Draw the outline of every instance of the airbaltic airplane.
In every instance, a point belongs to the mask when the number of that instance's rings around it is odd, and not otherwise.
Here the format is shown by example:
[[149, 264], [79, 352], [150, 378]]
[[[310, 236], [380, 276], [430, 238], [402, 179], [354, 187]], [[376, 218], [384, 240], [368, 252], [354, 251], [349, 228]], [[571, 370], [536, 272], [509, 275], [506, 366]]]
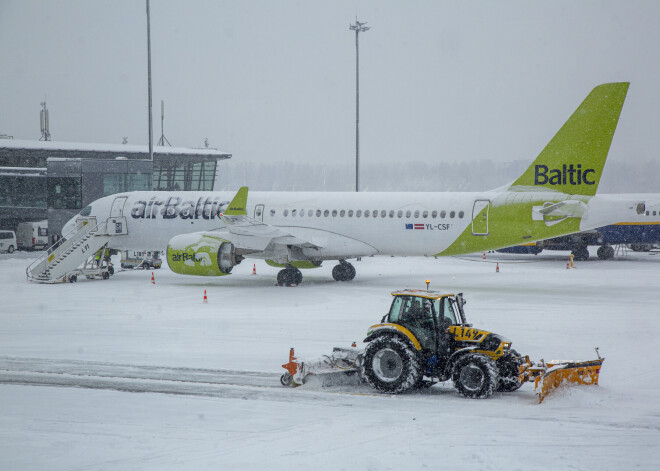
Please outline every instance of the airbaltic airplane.
[[[167, 248], [167, 261], [173, 271], [180, 274], [216, 276], [229, 274], [233, 267], [246, 257], [266, 260], [269, 264], [283, 268], [277, 275], [279, 285], [299, 284], [303, 279], [299, 268], [316, 268], [325, 260], [338, 260], [331, 274], [338, 282], [355, 278], [355, 268], [346, 260], [373, 255], [414, 256], [445, 256], [493, 250], [583, 231], [618, 222], [635, 209], [635, 204], [595, 194], [629, 85], [625, 83], [611, 83], [595, 87], [527, 170], [514, 183], [495, 190], [479, 193], [422, 192], [418, 193], [249, 192], [245, 186], [235, 194], [220, 192], [131, 192], [101, 198], [84, 209], [78, 217], [95, 217], [100, 228], [107, 221], [109, 248], [126, 249]], [[63, 235], [76, 224], [74, 217], [63, 229]]]

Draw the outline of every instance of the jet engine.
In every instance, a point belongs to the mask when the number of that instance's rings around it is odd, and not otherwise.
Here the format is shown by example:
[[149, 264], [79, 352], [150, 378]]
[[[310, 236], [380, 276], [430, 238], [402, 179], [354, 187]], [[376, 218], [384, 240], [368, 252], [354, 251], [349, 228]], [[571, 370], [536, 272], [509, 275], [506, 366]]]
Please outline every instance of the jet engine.
[[194, 233], [175, 236], [169, 241], [167, 249], [167, 262], [172, 271], [179, 274], [205, 276], [220, 276], [229, 274], [234, 266], [240, 263], [244, 257], [236, 254], [234, 245], [229, 241], [208, 233]]

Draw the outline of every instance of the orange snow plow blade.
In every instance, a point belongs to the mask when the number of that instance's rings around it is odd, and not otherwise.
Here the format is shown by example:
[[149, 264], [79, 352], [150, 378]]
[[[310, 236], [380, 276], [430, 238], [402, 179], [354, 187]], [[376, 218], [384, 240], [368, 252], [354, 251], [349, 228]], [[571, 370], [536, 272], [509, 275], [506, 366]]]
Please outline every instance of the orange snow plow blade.
[[535, 390], [539, 398], [540, 404], [550, 392], [564, 384], [594, 385], [598, 384], [600, 370], [605, 358], [581, 362], [559, 361], [546, 362], [541, 361], [541, 365], [534, 365], [529, 359], [529, 357], [525, 357], [525, 361], [520, 368], [520, 377], [521, 381], [534, 381], [535, 385]]

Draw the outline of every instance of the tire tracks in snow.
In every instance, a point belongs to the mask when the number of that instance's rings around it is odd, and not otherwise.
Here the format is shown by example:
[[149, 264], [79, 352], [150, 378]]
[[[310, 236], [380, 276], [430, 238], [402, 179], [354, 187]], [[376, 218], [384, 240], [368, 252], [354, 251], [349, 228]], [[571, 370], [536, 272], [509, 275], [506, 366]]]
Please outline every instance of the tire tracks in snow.
[[116, 363], [70, 360], [56, 360], [52, 359], [0, 357], [0, 384], [7, 384], [116, 390], [125, 392], [174, 394], [181, 395], [220, 397], [257, 398], [261, 396], [282, 396], [285, 390], [279, 383], [279, 374], [231, 370], [120, 364]]
[[316, 389], [285, 388], [281, 386], [279, 379], [280, 374], [273, 373], [233, 370], [137, 365], [89, 361], [34, 358], [0, 357], [0, 384], [6, 384], [57, 387], [69, 387], [118, 391], [136, 393], [156, 393], [177, 395], [282, 401], [300, 400], [317, 403], [322, 402], [337, 403], [336, 394], [345, 395], [372, 395], [357, 391], [323, 391]]

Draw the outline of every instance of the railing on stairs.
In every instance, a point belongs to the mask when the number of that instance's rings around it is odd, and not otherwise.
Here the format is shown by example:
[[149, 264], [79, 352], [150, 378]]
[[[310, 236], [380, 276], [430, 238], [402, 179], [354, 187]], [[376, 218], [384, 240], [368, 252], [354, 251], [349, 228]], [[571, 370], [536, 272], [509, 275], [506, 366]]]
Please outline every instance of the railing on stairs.
[[[67, 273], [59, 274], [55, 276], [51, 274], [51, 270], [53, 270], [68, 257], [99, 231], [95, 217], [89, 218], [79, 218], [76, 222], [76, 227], [66, 234], [52, 246], [47, 249], [35, 260], [26, 268], [26, 274], [28, 281], [47, 283], [54, 283], [62, 281], [66, 281], [65, 277]], [[77, 266], [84, 262], [85, 258], [75, 265]]]

